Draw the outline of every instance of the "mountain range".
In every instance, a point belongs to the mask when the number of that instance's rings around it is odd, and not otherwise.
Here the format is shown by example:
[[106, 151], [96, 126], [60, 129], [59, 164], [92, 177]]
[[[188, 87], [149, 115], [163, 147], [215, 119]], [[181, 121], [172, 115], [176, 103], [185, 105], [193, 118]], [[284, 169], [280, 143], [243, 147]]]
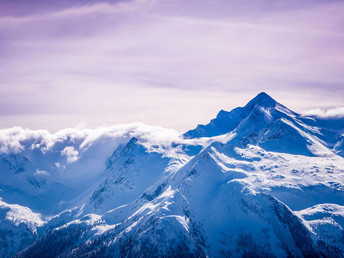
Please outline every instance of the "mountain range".
[[344, 257], [344, 118], [307, 116], [294, 112], [262, 92], [244, 106], [228, 111], [221, 110], [215, 118], [205, 125], [200, 125], [180, 136], [172, 130], [138, 124], [115, 126], [110, 128], [86, 129], [68, 129], [52, 134], [44, 130], [36, 131], [19, 128], [3, 129], [0, 133], [0, 257]]

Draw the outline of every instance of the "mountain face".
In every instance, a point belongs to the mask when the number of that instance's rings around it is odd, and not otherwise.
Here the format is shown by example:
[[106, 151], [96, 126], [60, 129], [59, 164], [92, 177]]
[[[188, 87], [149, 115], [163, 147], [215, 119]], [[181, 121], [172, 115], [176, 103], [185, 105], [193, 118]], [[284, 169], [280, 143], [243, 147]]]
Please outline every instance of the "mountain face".
[[107, 163], [107, 168], [106, 175], [104, 179], [92, 194], [84, 209], [86, 212], [103, 213], [115, 207], [124, 205], [136, 199], [148, 188], [155, 182], [166, 176], [168, 166], [171, 158], [165, 157], [160, 153], [153, 150], [149, 150], [142, 145], [139, 144], [137, 138], [132, 138], [127, 145], [115, 151]]
[[266, 93], [262, 92], [249, 102], [246, 106], [242, 107], [236, 108], [229, 112], [222, 110], [220, 111], [215, 119], [211, 120], [209, 124], [205, 125], [198, 125], [194, 130], [190, 130], [183, 135], [188, 138], [206, 137], [210, 137], [224, 134], [229, 132], [235, 129], [239, 125], [241, 121], [248, 117], [253, 110], [257, 107], [268, 109], [272, 109], [277, 107], [277, 105], [283, 109], [288, 110], [285, 107], [279, 104]]
[[[223, 110], [207, 125], [201, 125], [179, 137], [164, 134], [160, 128], [149, 133], [147, 127], [135, 132], [129, 130], [117, 136], [114, 132], [83, 137], [58, 135], [56, 143], [43, 144], [48, 141], [43, 137], [20, 141], [21, 149], [2, 151], [0, 163], [0, 198], [0, 233], [1, 257], [217, 257], [344, 257], [344, 164], [343, 151], [344, 119], [305, 117], [290, 110], [262, 92], [245, 106], [228, 112]], [[31, 146], [45, 145], [39, 152]], [[36, 157], [48, 157], [44, 163]], [[45, 199], [50, 205], [43, 205]]]
[[290, 110], [277, 102], [265, 93], [260, 93], [245, 106], [241, 108], [234, 109], [230, 112], [220, 111], [216, 118], [212, 120], [206, 125], [198, 125], [196, 128], [185, 133], [184, 137], [188, 138], [211, 137], [233, 132], [234, 136], [231, 142], [236, 145], [244, 147], [248, 144], [252, 144], [260, 146], [267, 150], [271, 151], [310, 156], [325, 155], [335, 152], [341, 155], [342, 134], [344, 125], [344, 118], [338, 118], [324, 119], [312, 117], [305, 117]]
[[16, 251], [23, 249], [37, 240], [38, 240], [38, 235], [37, 229], [43, 226], [45, 222], [41, 218], [40, 214], [32, 212], [29, 208], [14, 204], [7, 204], [0, 200], [0, 256], [3, 257], [10, 257], [16, 253]]

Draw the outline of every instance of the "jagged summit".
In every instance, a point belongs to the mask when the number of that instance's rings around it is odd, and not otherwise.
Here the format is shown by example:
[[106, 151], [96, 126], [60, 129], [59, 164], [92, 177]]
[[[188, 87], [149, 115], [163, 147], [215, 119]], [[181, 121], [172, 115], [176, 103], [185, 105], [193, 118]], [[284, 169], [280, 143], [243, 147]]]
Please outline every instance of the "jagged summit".
[[262, 92], [260, 93], [250, 101], [248, 103], [244, 108], [248, 108], [252, 109], [253, 108], [257, 105], [261, 106], [262, 107], [275, 107], [277, 103], [275, 100], [266, 93], [264, 92]]
[[256, 108], [271, 109], [278, 107], [280, 107], [284, 109], [286, 113], [295, 113], [285, 107], [276, 101], [265, 92], [261, 92], [243, 107], [239, 107], [232, 110], [228, 112], [223, 110], [220, 111], [215, 119], [211, 120], [209, 124], [205, 125], [199, 125], [194, 129], [189, 131], [184, 134], [184, 137], [188, 138], [209, 137], [215, 136], [227, 133], [235, 129], [240, 123], [244, 119], [249, 116], [252, 111]]
[[205, 137], [211, 137], [223, 135], [230, 133], [233, 136], [228, 140], [231, 144], [245, 148], [248, 144], [260, 146], [269, 151], [281, 152], [300, 155], [313, 156], [322, 156], [331, 155], [332, 152], [342, 155], [338, 148], [340, 132], [342, 120], [323, 120], [315, 118], [310, 119], [292, 111], [272, 98], [266, 92], [261, 92], [244, 106], [236, 108], [229, 112], [221, 110], [215, 119], [211, 120], [209, 124], [203, 125], [198, 125], [196, 128], [185, 133], [184, 137], [189, 139]]

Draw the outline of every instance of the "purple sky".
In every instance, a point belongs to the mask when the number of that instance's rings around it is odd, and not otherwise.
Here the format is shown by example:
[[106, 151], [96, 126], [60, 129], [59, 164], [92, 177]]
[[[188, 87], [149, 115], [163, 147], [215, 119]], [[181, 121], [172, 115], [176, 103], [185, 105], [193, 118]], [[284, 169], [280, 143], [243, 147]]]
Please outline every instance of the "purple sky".
[[169, 127], [182, 131], [192, 128], [198, 123], [204, 123], [214, 117], [221, 108], [227, 110], [243, 105], [261, 91], [265, 91], [277, 100], [298, 112], [315, 109], [311, 112], [325, 115], [344, 114], [344, 94], [344, 1], [287, 1], [174, 0], [100, 1], [0, 0], [0, 127], [23, 126], [35, 129], [45, 128], [53, 131], [82, 124], [91, 127], [136, 121]]

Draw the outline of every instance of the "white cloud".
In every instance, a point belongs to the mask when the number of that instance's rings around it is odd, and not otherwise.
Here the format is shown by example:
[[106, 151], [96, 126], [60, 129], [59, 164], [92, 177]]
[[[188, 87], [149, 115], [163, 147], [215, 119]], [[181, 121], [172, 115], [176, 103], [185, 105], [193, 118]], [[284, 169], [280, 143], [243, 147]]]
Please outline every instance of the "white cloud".
[[[54, 177], [72, 178], [76, 179], [88, 175], [89, 178], [95, 177], [105, 170], [106, 161], [120, 144], [125, 144], [134, 136], [149, 147], [155, 145], [162, 147], [161, 151], [166, 150], [166, 156], [173, 142], [178, 142], [182, 140], [175, 130], [154, 126], [150, 126], [138, 123], [131, 124], [99, 127], [94, 129], [80, 128], [69, 128], [53, 133], [43, 130], [31, 130], [18, 127], [0, 130], [0, 152], [13, 153], [18, 153], [26, 157], [34, 157], [35, 166], [39, 167], [39, 171], [34, 171], [35, 175], [42, 175], [46, 170]], [[55, 166], [51, 167], [50, 160], [54, 160]]]
[[69, 128], [53, 133], [42, 130], [34, 130], [24, 129], [19, 127], [0, 130], [0, 142], [1, 150], [6, 150], [7, 153], [16, 153], [15, 157], [24, 162], [25, 172], [23, 172], [23, 178], [32, 178], [49, 186], [55, 183], [62, 184], [68, 189], [72, 189], [72, 191], [84, 191], [89, 187], [93, 185], [100, 176], [107, 172], [106, 167], [107, 161], [119, 146], [125, 144], [134, 136], [151, 151], [154, 144], [154, 151], [158, 151], [166, 156], [181, 157], [185, 157], [181, 152], [171, 148], [173, 142], [178, 142], [182, 141], [175, 130], [154, 126], [150, 126], [138, 123], [133, 124], [119, 125], [98, 127], [94, 129], [82, 128]]
[[67, 157], [67, 161], [68, 163], [72, 163], [78, 160], [79, 157], [78, 156], [79, 152], [72, 146], [68, 146], [64, 148], [61, 152], [61, 154]]
[[[49, 135], [48, 131], [44, 130], [37, 130], [35, 131], [18, 127], [14, 127], [12, 128], [4, 129], [0, 130], [0, 151], [5, 153], [12, 152], [17, 153], [22, 151], [26, 148], [30, 148], [29, 147], [24, 145], [25, 141], [26, 143], [31, 142], [33, 142], [39, 140], [41, 140]], [[34, 144], [31, 143], [30, 147]]]
[[34, 175], [39, 176], [46, 176], [50, 175], [49, 172], [48, 172], [44, 170], [36, 169], [36, 173], [35, 171]]
[[325, 118], [328, 117], [344, 117], [344, 107], [335, 107], [337, 108], [325, 109], [320, 109], [320, 108], [308, 110], [309, 111], [304, 111], [302, 114], [306, 116], [313, 116]]

